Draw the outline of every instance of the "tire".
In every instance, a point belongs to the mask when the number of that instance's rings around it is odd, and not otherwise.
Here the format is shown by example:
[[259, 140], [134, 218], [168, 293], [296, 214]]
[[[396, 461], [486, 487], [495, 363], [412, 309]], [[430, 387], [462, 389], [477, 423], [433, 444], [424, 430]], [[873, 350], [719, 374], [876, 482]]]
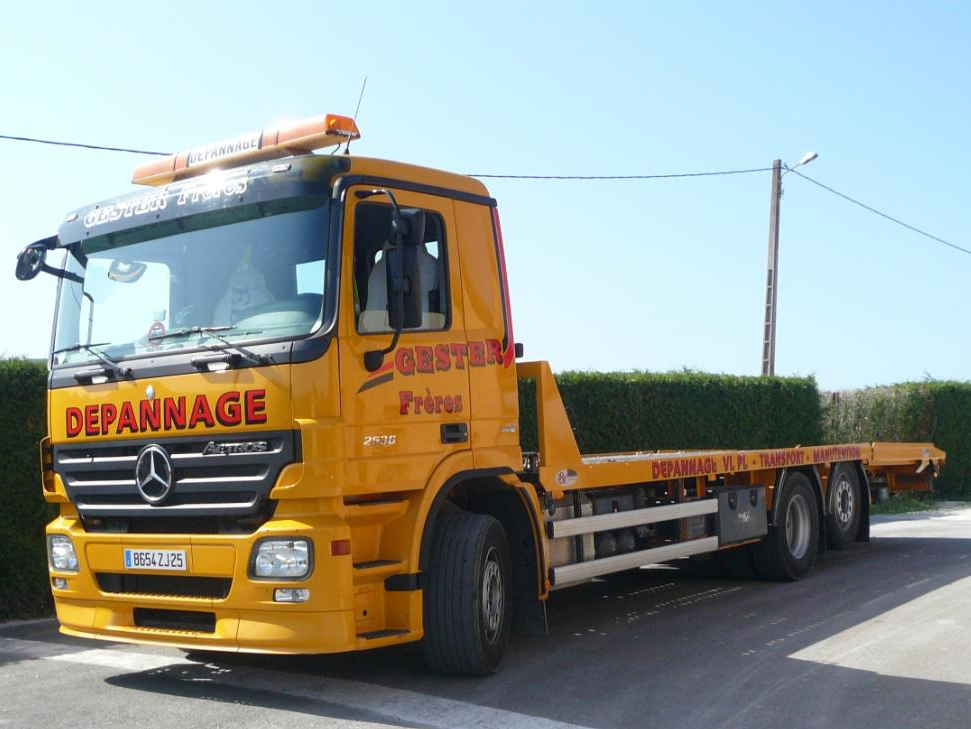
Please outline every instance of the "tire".
[[862, 511], [861, 490], [857, 473], [852, 464], [837, 464], [833, 468], [829, 482], [828, 495], [828, 515], [827, 520], [828, 543], [834, 549], [845, 549], [854, 541], [858, 532]]
[[786, 476], [777, 507], [777, 526], [769, 525], [767, 534], [760, 543], [753, 545], [751, 552], [753, 566], [757, 574], [764, 579], [783, 581], [794, 581], [806, 577], [813, 565], [819, 549], [819, 512], [815, 492], [808, 478], [803, 473], [793, 472]]
[[427, 664], [436, 673], [465, 676], [483, 676], [494, 672], [500, 663], [508, 642], [511, 617], [512, 589], [509, 550], [505, 532], [499, 521], [486, 515], [458, 512], [439, 515], [434, 526], [427, 577], [424, 587], [424, 627], [423, 650]]

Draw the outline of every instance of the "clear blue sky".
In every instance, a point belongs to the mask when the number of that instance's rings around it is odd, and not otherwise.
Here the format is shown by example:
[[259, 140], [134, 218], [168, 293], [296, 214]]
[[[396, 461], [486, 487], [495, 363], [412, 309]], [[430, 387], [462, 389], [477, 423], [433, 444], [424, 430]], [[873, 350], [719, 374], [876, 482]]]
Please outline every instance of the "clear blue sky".
[[[576, 174], [642, 174], [769, 166], [777, 156], [792, 164], [808, 149], [820, 153], [807, 174], [958, 244], [971, 248], [966, 163], [971, 154], [971, 4], [901, 2], [807, 3], [252, 3], [27, 3], [7, 13], [0, 35], [3, 100], [0, 133], [172, 151], [270, 125], [274, 120], [328, 112], [352, 114], [364, 74], [369, 78], [359, 120], [363, 135], [354, 152], [469, 173]], [[490, 181], [503, 220], [517, 334], [530, 358], [550, 359], [555, 369], [696, 369], [743, 374], [759, 373], [770, 175], [760, 175], [632, 182]], [[814, 375], [827, 390], [927, 377], [971, 379], [968, 326], [971, 259], [864, 212], [789, 174], [782, 205], [777, 372]], [[46, 355], [55, 296], [52, 277], [21, 284], [13, 278], [14, 255], [22, 245], [55, 232], [64, 214], [80, 205], [127, 191], [136, 156], [0, 141], [0, 204], [4, 213], [1, 354]]]

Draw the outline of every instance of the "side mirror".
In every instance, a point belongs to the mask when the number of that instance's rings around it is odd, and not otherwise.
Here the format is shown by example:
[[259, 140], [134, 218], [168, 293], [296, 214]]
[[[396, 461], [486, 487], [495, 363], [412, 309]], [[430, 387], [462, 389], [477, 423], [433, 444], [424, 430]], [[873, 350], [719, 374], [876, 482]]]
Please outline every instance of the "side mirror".
[[387, 295], [389, 324], [393, 330], [398, 331], [421, 326], [423, 309], [422, 295], [421, 272], [418, 262], [418, 246], [423, 243], [425, 231], [425, 212], [413, 209], [402, 209], [399, 215], [393, 216], [391, 229], [392, 239], [401, 241], [387, 251]]
[[69, 271], [52, 267], [46, 264], [46, 252], [55, 249], [59, 246], [59, 240], [57, 236], [52, 236], [32, 243], [22, 250], [18, 255], [15, 273], [17, 279], [23, 281], [31, 280], [41, 272], [45, 272], [60, 278], [67, 279], [79, 283], [83, 283], [83, 277]]
[[26, 281], [35, 278], [43, 269], [45, 264], [47, 249], [39, 243], [34, 243], [22, 250], [18, 256], [15, 273], [17, 280]]
[[419, 327], [422, 322], [422, 292], [420, 267], [418, 263], [418, 246], [424, 243], [426, 218], [423, 211], [415, 209], [401, 209], [393, 192], [383, 188], [360, 190], [354, 193], [360, 200], [379, 195], [387, 195], [392, 205], [390, 232], [391, 247], [386, 251], [387, 309], [390, 325], [394, 332], [391, 343], [385, 349], [371, 350], [364, 353], [364, 364], [367, 372], [374, 372], [381, 367], [385, 355], [396, 349], [402, 329]]

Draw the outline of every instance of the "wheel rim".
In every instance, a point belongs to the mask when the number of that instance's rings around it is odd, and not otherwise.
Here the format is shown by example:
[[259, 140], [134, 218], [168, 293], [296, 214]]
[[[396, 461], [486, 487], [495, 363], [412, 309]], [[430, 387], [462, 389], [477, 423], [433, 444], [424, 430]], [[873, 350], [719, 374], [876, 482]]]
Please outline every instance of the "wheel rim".
[[498, 638], [502, 624], [504, 600], [504, 589], [501, 566], [498, 550], [492, 546], [486, 556], [482, 582], [482, 611], [486, 638], [489, 643], [494, 643]]
[[785, 523], [787, 544], [790, 554], [796, 559], [802, 559], [808, 551], [810, 540], [810, 520], [808, 503], [802, 494], [795, 494], [790, 501], [787, 509]]
[[847, 477], [844, 475], [836, 485], [834, 504], [834, 511], [837, 521], [841, 526], [845, 526], [850, 523], [855, 505], [852, 485]]

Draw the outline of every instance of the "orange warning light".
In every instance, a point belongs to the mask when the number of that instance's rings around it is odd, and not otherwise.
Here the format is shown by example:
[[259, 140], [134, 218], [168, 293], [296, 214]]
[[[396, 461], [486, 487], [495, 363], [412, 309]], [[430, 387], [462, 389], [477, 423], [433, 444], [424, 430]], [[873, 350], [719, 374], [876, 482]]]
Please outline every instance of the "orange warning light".
[[360, 132], [354, 120], [350, 117], [328, 114], [249, 133], [143, 163], [133, 171], [132, 183], [154, 186], [161, 185], [216, 169], [308, 152], [315, 149], [337, 145], [360, 138]]

